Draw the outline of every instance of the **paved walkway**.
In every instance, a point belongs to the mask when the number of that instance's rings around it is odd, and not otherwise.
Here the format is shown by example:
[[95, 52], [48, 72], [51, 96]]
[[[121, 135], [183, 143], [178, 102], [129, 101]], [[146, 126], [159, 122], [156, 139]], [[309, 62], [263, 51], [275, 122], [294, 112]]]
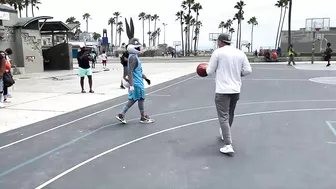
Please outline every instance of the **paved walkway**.
[[[66, 71], [56, 71], [14, 76], [17, 80], [15, 86], [10, 89], [10, 93], [14, 97], [10, 99], [10, 103], [6, 103], [6, 107], [0, 110], [0, 115], [7, 115], [5, 116], [0, 116], [0, 133], [30, 124], [56, 116], [117, 97], [126, 94], [127, 91], [119, 88], [120, 84], [120, 79], [122, 75], [122, 68], [120, 63], [113, 63], [108, 65], [109, 71], [103, 71], [102, 65], [98, 64], [94, 70], [93, 83], [95, 94], [84, 94], [80, 93], [79, 79], [77, 73], [76, 64], [74, 70]], [[194, 73], [197, 63], [190, 63], [186, 64], [180, 63], [173, 64], [157, 63], [143, 63], [144, 72], [152, 81], [152, 86], [159, 84], [190, 73]], [[88, 91], [88, 83], [86, 78], [85, 83], [86, 90]]]

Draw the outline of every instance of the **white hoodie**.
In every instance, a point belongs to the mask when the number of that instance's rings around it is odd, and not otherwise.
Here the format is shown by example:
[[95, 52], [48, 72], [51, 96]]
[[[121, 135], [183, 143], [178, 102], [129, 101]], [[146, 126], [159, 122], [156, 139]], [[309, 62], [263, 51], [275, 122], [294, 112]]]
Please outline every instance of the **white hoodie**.
[[229, 94], [240, 93], [241, 88], [242, 84], [242, 77], [248, 75], [252, 73], [252, 69], [250, 64], [245, 53], [242, 51], [232, 46], [227, 46], [222, 47], [217, 49], [213, 52], [211, 57], [206, 71], [208, 75], [212, 75], [212, 74], [216, 73], [216, 93], [225, 94]]

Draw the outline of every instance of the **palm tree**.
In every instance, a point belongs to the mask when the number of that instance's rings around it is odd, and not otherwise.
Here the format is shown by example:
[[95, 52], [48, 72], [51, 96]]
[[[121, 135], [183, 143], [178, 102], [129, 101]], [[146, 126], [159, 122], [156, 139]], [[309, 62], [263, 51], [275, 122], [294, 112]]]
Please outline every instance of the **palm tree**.
[[186, 32], [187, 30], [187, 36], [185, 44], [185, 48], [187, 52], [186, 53], [189, 57], [190, 55], [190, 28], [192, 17], [192, 15], [186, 14], [188, 15], [184, 15], [184, 20], [187, 27]]
[[88, 19], [91, 19], [91, 15], [89, 13], [85, 13], [84, 15], [83, 13], [83, 20], [87, 21], [86, 22], [86, 33], [88, 33]]
[[79, 24], [81, 23], [77, 20], [76, 19], [74, 16], [70, 16], [72, 17], [67, 18], [65, 22], [67, 24]]
[[230, 19], [229, 19], [225, 22], [224, 29], [225, 27], [227, 34], [229, 31], [229, 30], [233, 24], [233, 21]]
[[[113, 15], [115, 19], [115, 23], [119, 23], [119, 18], [121, 18], [121, 13], [119, 12], [114, 12]], [[117, 45], [117, 39], [118, 35], [117, 37], [118, 33], [118, 30], [117, 32], [118, 28], [116, 24], [116, 28], [115, 41], [115, 45]]]
[[190, 48], [190, 52], [192, 52], [192, 45], [194, 38], [194, 27], [196, 23], [196, 19], [194, 18], [192, 18], [190, 22], [191, 27], [192, 25], [191, 33], [191, 37], [190, 42], [191, 40], [190, 44], [191, 42]]
[[281, 23], [283, 10], [283, 0], [278, 0], [276, 4], [274, 5], [277, 7], [281, 9], [280, 14], [279, 22], [278, 24], [277, 33], [275, 45], [275, 47], [276, 49], [278, 45], [279, 31]]
[[220, 30], [221, 28], [221, 33], [224, 33], [224, 28], [226, 23], [223, 21], [221, 21], [218, 27]]
[[229, 31], [230, 35], [231, 33], [231, 39], [234, 32], [235, 32], [234, 28], [230, 28]]
[[151, 17], [151, 21], [154, 21], [154, 29], [152, 35], [153, 39], [153, 43], [154, 47], [156, 44], [155, 41], [156, 43], [156, 38], [157, 34], [156, 25], [157, 21], [159, 21], [160, 20], [158, 15], [156, 14], [155, 14]]
[[161, 31], [160, 27], [158, 28], [157, 28], [156, 32], [157, 30], [158, 41], [158, 45], [160, 45], [159, 41], [160, 43], [160, 37]]
[[192, 6], [195, 4], [195, 0], [183, 0], [183, 1], [181, 5], [181, 6], [184, 10], [188, 10], [188, 14], [186, 16], [185, 23], [187, 24], [188, 28], [188, 37], [187, 39], [186, 37], [188, 50], [187, 53], [189, 57], [190, 53], [190, 31], [191, 23], [190, 23], [192, 18], [191, 11]]
[[179, 11], [174, 15], [177, 17], [175, 21], [179, 21], [178, 20], [180, 21], [181, 29], [181, 49], [184, 56], [185, 54], [184, 55], [185, 49], [183, 44], [184, 44], [183, 36], [184, 34], [184, 11]]
[[253, 17], [249, 19], [248, 24], [252, 25], [251, 34], [251, 40], [250, 47], [252, 47], [248, 49], [251, 49], [252, 52], [253, 48], [253, 32], [254, 26], [258, 25], [258, 21], [257, 21], [256, 17]]
[[241, 21], [244, 20], [244, 13], [243, 9], [246, 4], [245, 5], [244, 1], [241, 0], [233, 7], [239, 11], [235, 14], [234, 20], [237, 19], [238, 21], [238, 25], [237, 38], [237, 42], [236, 47], [240, 49], [241, 49]]
[[111, 25], [111, 37], [110, 42], [111, 40], [111, 46], [113, 46], [113, 27], [116, 23], [116, 21], [115, 17], [111, 17], [110, 19], [109, 17], [108, 24], [109, 25]]
[[96, 32], [94, 32], [93, 34], [93, 38], [96, 42], [101, 36], [101, 34]]
[[22, 11], [25, 7], [25, 5], [23, 1], [24, 0], [1, 0], [4, 1], [2, 4], [7, 4], [11, 6], [17, 11], [19, 11], [19, 15], [21, 19], [22, 16]]
[[34, 6], [38, 11], [39, 9], [38, 3], [39, 4], [40, 4], [42, 3], [38, 0], [31, 0], [30, 4], [31, 4], [32, 17], [34, 17]]
[[117, 23], [117, 27], [115, 28], [117, 28], [117, 32], [119, 36], [119, 44], [118, 44], [120, 47], [121, 43], [121, 33], [124, 32], [123, 25], [123, 21], [122, 23], [121, 21]]
[[283, 1], [283, 5], [285, 9], [284, 12], [282, 22], [280, 29], [278, 41], [277, 43], [279, 47], [280, 46], [280, 42], [282, 34], [283, 27], [286, 15], [287, 7], [288, 9], [288, 4], [289, 0], [281, 0]]
[[139, 20], [142, 20], [142, 24], [143, 36], [143, 44], [142, 45], [146, 44], [145, 43], [144, 39], [145, 41], [144, 37], [145, 39], [145, 35], [144, 24], [146, 13], [145, 12], [141, 12], [138, 16]]
[[199, 39], [200, 27], [202, 27], [202, 23], [201, 21], [197, 21], [196, 25], [195, 23], [196, 27], [195, 31], [194, 44], [194, 53], [195, 57], [197, 55], [198, 43]]
[[152, 16], [150, 14], [146, 14], [145, 17], [146, 20], [148, 20], [148, 24], [149, 24], [148, 28], [148, 32], [147, 33], [149, 37], [149, 42], [148, 46], [150, 46], [150, 37], [152, 32], [151, 31], [150, 24]]
[[195, 24], [191, 25], [193, 26], [192, 29], [193, 32], [192, 33], [191, 39], [195, 38], [194, 37], [194, 28], [196, 23], [198, 23], [199, 15], [199, 11], [203, 9], [202, 5], [199, 3], [195, 3], [191, 8], [196, 14]]
[[28, 17], [28, 8], [30, 1], [31, 0], [24, 0], [24, 3], [26, 11], [26, 17]]

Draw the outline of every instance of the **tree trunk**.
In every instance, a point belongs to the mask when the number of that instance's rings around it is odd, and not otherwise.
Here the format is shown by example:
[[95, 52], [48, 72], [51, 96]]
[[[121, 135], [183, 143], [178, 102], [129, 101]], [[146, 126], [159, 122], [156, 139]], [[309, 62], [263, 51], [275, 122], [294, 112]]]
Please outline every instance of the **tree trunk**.
[[34, 17], [34, 8], [33, 4], [31, 5], [32, 17]]
[[160, 34], [158, 34], [158, 46], [159, 44], [160, 39], [159, 41], [160, 38]]
[[[186, 38], [185, 45], [186, 54], [188, 57], [188, 30], [186, 30], [185, 35], [185, 40]], [[188, 26], [187, 27], [188, 29]]]
[[28, 17], [28, 7], [29, 3], [28, 0], [25, 0], [26, 12], [26, 17]]
[[279, 31], [281, 23], [283, 8], [282, 6], [281, 9], [281, 10], [279, 22], [277, 30], [277, 34], [276, 39], [275, 48], [276, 50], [278, 45]]
[[110, 42], [111, 40], [111, 47], [113, 44], [113, 23], [111, 23], [111, 37]]
[[184, 41], [183, 38], [184, 40], [183, 34], [184, 36], [183, 30], [182, 17], [180, 21], [181, 27], [181, 49], [184, 57], [185, 55]]
[[278, 42], [277, 41], [278, 46], [281, 46], [280, 41], [281, 41], [282, 31], [285, 19], [286, 15], [286, 11], [287, 9], [286, 7], [283, 15], [283, 17], [282, 22], [279, 35]]
[[119, 46], [121, 46], [121, 31], [119, 34]]
[[145, 43], [145, 34], [144, 31], [145, 33], [145, 29], [144, 26], [145, 28], [144, 22], [144, 18], [142, 18], [142, 22], [143, 36], [143, 44], [142, 45], [146, 44]]
[[118, 21], [118, 17], [116, 17], [116, 28], [115, 33], [116, 31], [115, 36], [115, 46], [117, 46], [118, 30], [117, 32], [118, 26], [117, 25]]
[[239, 24], [239, 46], [241, 50], [241, 21]]
[[224, 30], [224, 27], [220, 28], [222, 29], [222, 33], [221, 31], [222, 34]]
[[254, 24], [252, 23], [251, 37], [251, 47], [250, 48], [252, 53], [253, 49], [253, 34]]
[[196, 47], [197, 43], [198, 35], [199, 34], [195, 33], [194, 47], [194, 56], [198, 55], [197, 54], [197, 50]]
[[291, 20], [292, 6], [292, 0], [289, 0], [289, 4], [288, 17], [288, 48], [291, 44]]
[[88, 18], [86, 18], [86, 31], [88, 34]]
[[[240, 21], [238, 19], [237, 33], [236, 46], [237, 49], [239, 46], [239, 29], [240, 23], [239, 25]], [[239, 47], [239, 49], [240, 49], [240, 48]]]
[[[148, 20], [149, 22], [149, 27], [148, 30], [149, 28], [148, 32], [150, 32], [150, 19]], [[150, 33], [149, 36], [149, 40], [148, 38], [149, 42], [148, 47], [150, 47]]]

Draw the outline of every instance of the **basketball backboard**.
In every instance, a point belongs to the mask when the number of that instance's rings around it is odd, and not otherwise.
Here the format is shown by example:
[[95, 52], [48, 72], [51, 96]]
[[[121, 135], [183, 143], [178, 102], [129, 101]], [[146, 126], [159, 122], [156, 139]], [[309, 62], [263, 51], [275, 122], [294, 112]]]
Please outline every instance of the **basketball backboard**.
[[173, 46], [181, 46], [181, 41], [173, 41]]
[[218, 37], [220, 34], [221, 33], [209, 33], [209, 41], [217, 41]]
[[306, 32], [323, 31], [329, 31], [330, 29], [330, 18], [308, 18], [307, 20], [306, 18], [305, 30]]

